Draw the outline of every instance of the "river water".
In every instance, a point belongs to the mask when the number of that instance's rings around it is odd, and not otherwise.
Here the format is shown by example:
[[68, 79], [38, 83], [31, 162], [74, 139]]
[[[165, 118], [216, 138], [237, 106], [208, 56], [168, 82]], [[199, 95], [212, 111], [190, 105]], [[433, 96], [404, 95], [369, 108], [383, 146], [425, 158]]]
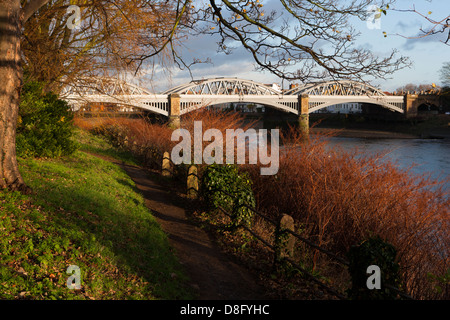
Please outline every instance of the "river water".
[[[394, 161], [401, 168], [406, 169], [414, 165], [411, 171], [418, 174], [429, 174], [434, 178], [441, 180], [446, 179], [450, 179], [450, 139], [374, 139], [354, 138], [332, 137], [330, 140], [330, 146], [338, 145], [344, 149], [353, 149], [355, 147], [364, 152], [370, 153], [389, 152], [386, 156], [388, 159]], [[445, 184], [445, 189], [450, 190], [450, 180]]]

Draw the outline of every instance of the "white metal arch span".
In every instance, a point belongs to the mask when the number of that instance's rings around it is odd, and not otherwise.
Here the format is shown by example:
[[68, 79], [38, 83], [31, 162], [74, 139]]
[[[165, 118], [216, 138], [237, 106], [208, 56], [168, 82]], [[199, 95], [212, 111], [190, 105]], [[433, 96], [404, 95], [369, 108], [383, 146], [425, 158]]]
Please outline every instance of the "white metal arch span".
[[404, 113], [404, 96], [390, 96], [385, 98], [381, 97], [371, 96], [342, 96], [338, 97], [326, 96], [309, 96], [309, 113], [314, 112], [327, 107], [339, 104], [356, 103], [372, 104], [380, 106], [394, 112]]
[[366, 95], [371, 96], [386, 96], [386, 94], [377, 88], [373, 86], [369, 85], [365, 83], [347, 80], [340, 80], [336, 81], [319, 82], [306, 84], [301, 86], [294, 88], [285, 93], [291, 95], [291, 94], [296, 95], [306, 94], [310, 96], [315, 95], [340, 96], [362, 96]]
[[60, 94], [61, 96], [74, 95], [74, 94], [82, 96], [94, 95], [99, 94], [111, 96], [118, 95], [148, 95], [152, 94], [148, 90], [120, 79], [105, 77], [81, 77], [76, 79], [70, 84], [64, 87]]
[[249, 80], [234, 78], [227, 78], [216, 78], [210, 79], [194, 80], [189, 83], [180, 85], [164, 92], [163, 94], [170, 94], [203, 95], [255, 95], [259, 96], [264, 95], [280, 95], [282, 92], [260, 83]]
[[379, 89], [365, 83], [347, 80], [342, 80], [338, 81], [329, 81], [305, 84], [285, 92], [286, 95], [309, 95], [309, 112], [313, 112], [336, 104], [355, 103], [361, 103], [374, 104], [388, 109], [394, 112], [404, 113], [404, 105], [403, 96], [391, 96], [387, 95]]
[[117, 104], [140, 108], [164, 115], [168, 117], [169, 111], [169, 107], [167, 99], [167, 95], [160, 95], [154, 94], [147, 90], [141, 87], [116, 78], [98, 77], [83, 77], [75, 79], [71, 84], [64, 87], [60, 94], [61, 98], [67, 101], [72, 107], [75, 110], [87, 103], [94, 103]]
[[299, 114], [298, 100], [297, 96], [272, 96], [240, 95], [227, 95], [223, 96], [211, 95], [180, 95], [181, 100], [180, 105], [180, 114], [182, 115], [195, 110], [208, 106], [212, 106], [220, 104], [235, 103], [259, 104], [272, 107], [279, 110], [290, 113]]

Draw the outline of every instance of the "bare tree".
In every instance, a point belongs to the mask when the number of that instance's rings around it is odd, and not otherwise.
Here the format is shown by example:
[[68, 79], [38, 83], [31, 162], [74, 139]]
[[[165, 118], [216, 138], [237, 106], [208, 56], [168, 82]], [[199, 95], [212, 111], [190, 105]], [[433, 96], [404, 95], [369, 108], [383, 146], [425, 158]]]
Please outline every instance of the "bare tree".
[[445, 62], [440, 71], [440, 77], [442, 82], [445, 87], [450, 87], [450, 62]]
[[[407, 39], [420, 39], [428, 37], [432, 35], [441, 34], [441, 33], [446, 35], [446, 40], [439, 40], [443, 43], [450, 46], [450, 15], [446, 14], [448, 15], [440, 19], [434, 19], [429, 16], [433, 13], [430, 11], [424, 13], [417, 10], [413, 4], [411, 8], [407, 9], [387, 8], [396, 12], [411, 13], [422, 18], [422, 19], [428, 23], [428, 28], [421, 27], [416, 35], [411, 35], [395, 34]], [[385, 37], [387, 34], [385, 32]]]
[[438, 92], [440, 89], [434, 83], [430, 84], [420, 84], [418, 85], [410, 83], [396, 89], [396, 92], [403, 93], [417, 93], [434, 92]]
[[408, 60], [404, 57], [396, 57], [397, 52], [393, 50], [384, 57], [378, 57], [369, 50], [355, 47], [354, 42], [360, 33], [355, 30], [350, 23], [350, 18], [365, 20], [368, 14], [368, 7], [375, 1], [365, 0], [340, 1], [328, 0], [304, 0], [292, 1], [280, 0], [280, 8], [266, 12], [263, 2], [258, 0], [236, 1], [222, 0], [224, 1], [208, 0], [209, 4], [203, 6], [196, 11], [198, 23], [194, 26], [197, 33], [215, 34], [219, 35], [219, 49], [229, 55], [236, 46], [242, 46], [251, 54], [259, 69], [269, 71], [283, 79], [294, 80], [305, 80], [331, 78], [362, 79], [366, 76], [382, 78], [408, 65]]

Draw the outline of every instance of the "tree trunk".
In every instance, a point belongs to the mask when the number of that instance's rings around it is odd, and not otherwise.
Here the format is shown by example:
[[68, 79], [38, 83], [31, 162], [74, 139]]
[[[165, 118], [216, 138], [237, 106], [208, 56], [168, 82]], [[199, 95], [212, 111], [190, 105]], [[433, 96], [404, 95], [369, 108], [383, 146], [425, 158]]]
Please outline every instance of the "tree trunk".
[[0, 189], [18, 190], [24, 192], [31, 191], [25, 184], [19, 171], [16, 156], [16, 131], [19, 103], [19, 99], [22, 77], [20, 50], [21, 28], [22, 13], [21, 9], [20, 0], [0, 0]]

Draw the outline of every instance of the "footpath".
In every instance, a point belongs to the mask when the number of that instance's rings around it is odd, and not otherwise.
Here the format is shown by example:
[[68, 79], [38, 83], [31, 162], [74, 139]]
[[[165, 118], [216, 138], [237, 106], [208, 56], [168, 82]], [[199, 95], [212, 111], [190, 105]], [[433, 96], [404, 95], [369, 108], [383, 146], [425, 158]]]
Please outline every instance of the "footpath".
[[189, 277], [193, 288], [197, 291], [199, 300], [251, 300], [268, 299], [263, 295], [263, 291], [252, 274], [248, 270], [234, 262], [230, 256], [221, 251], [207, 233], [189, 220], [178, 196], [140, 167], [118, 163], [132, 179], [144, 197], [146, 205], [157, 219], [164, 231], [168, 234], [169, 240], [180, 262], [184, 267], [186, 273]]

